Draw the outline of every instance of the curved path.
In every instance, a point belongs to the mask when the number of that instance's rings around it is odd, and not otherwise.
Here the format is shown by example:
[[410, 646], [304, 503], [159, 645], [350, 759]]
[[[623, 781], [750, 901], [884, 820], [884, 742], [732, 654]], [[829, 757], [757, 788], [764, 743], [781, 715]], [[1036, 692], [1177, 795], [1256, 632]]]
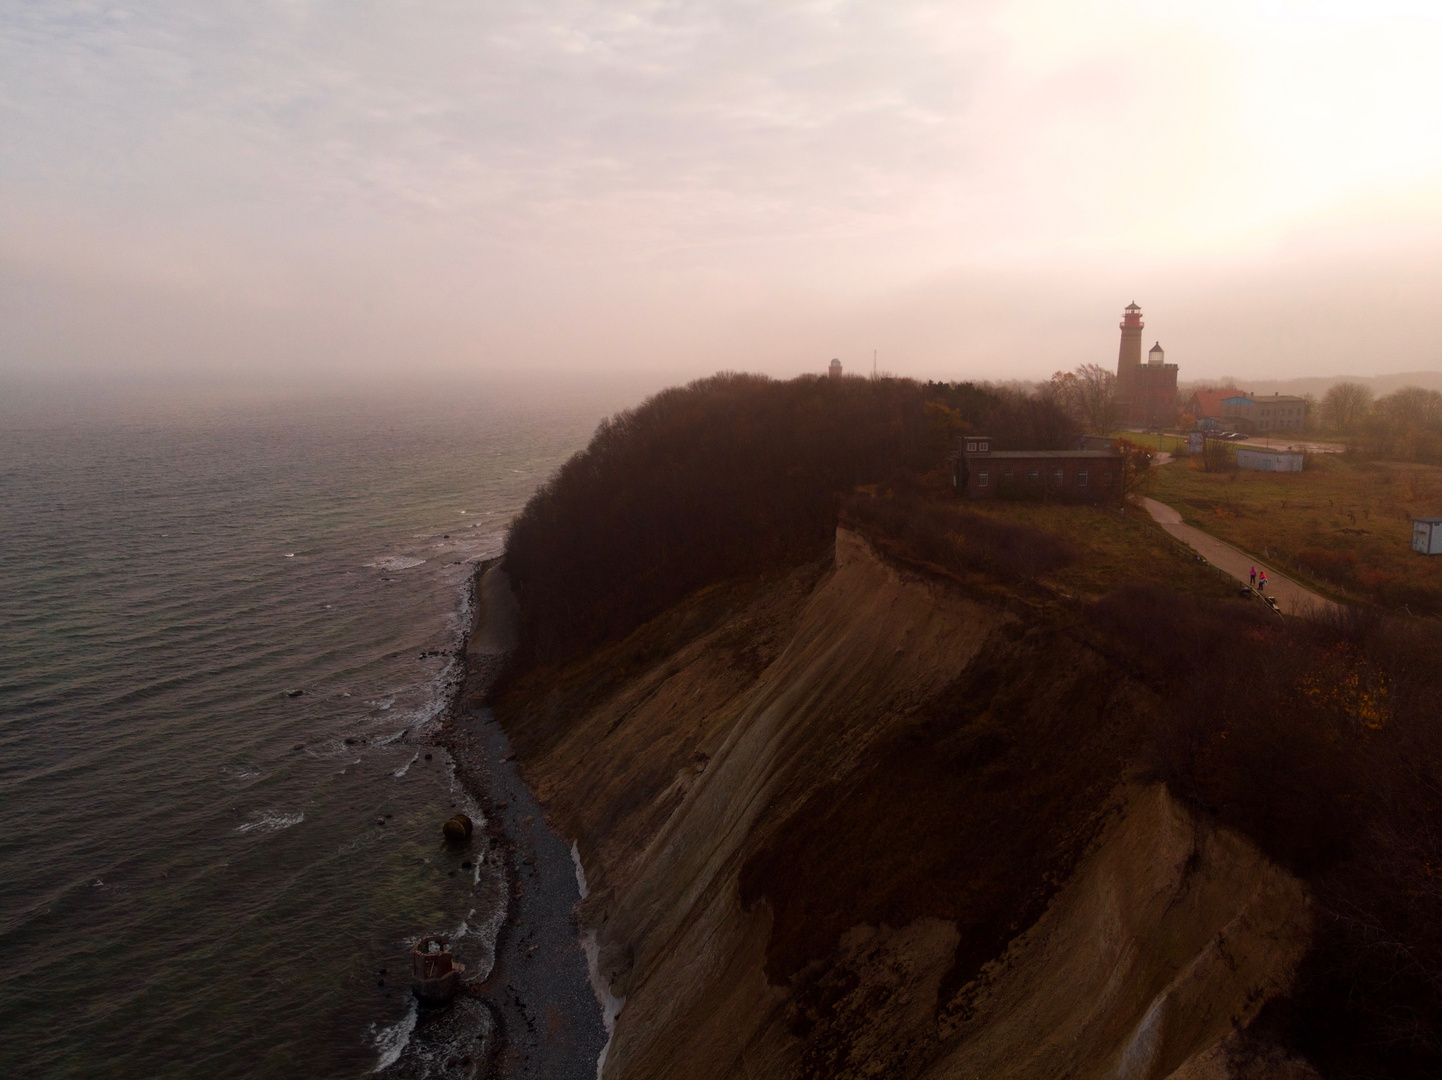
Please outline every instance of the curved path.
[[1194, 549], [1210, 563], [1226, 572], [1243, 584], [1247, 583], [1251, 566], [1267, 574], [1267, 592], [1277, 598], [1279, 610], [1286, 614], [1306, 616], [1339, 610], [1336, 603], [1298, 584], [1267, 564], [1231, 545], [1195, 527], [1184, 523], [1179, 512], [1167, 505], [1150, 498], [1140, 499], [1152, 517], [1166, 532]]

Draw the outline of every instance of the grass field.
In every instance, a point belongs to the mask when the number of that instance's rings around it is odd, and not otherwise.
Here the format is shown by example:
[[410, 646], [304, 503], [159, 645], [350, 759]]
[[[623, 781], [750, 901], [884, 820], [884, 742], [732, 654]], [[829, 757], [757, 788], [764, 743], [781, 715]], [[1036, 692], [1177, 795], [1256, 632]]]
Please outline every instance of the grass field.
[[1336, 455], [1316, 455], [1306, 471], [1299, 473], [1238, 472], [1206, 473], [1189, 461], [1177, 461], [1156, 470], [1149, 482], [1151, 496], [1180, 510], [1184, 520], [1281, 567], [1317, 590], [1342, 601], [1367, 602], [1415, 614], [1442, 615], [1442, 556], [1428, 557], [1410, 551], [1411, 517], [1442, 514], [1442, 467], [1350, 461]]
[[1175, 454], [1186, 449], [1186, 439], [1182, 437], [1160, 433], [1147, 433], [1119, 431], [1111, 433], [1111, 438], [1124, 438], [1139, 445], [1147, 446], [1155, 450]]
[[967, 510], [1037, 528], [1063, 537], [1078, 549], [1080, 556], [1072, 565], [1048, 572], [1042, 580], [1062, 592], [1093, 600], [1121, 585], [1134, 582], [1154, 582], [1182, 592], [1221, 598], [1236, 596], [1235, 584], [1212, 568], [1193, 559], [1169, 541], [1165, 533], [1130, 509], [1124, 518], [1115, 509], [1086, 505], [997, 500], [977, 500], [966, 503]]

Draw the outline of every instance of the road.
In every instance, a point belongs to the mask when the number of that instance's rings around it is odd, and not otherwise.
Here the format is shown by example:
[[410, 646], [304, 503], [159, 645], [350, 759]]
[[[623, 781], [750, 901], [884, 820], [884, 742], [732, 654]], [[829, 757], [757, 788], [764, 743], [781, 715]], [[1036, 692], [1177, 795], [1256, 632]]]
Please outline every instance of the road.
[[1231, 445], [1257, 449], [1276, 450], [1294, 449], [1312, 453], [1323, 453], [1336, 454], [1345, 452], [1347, 446], [1341, 443], [1321, 442], [1279, 438], [1254, 438], [1244, 441], [1236, 442]]
[[1199, 529], [1184, 523], [1179, 512], [1167, 505], [1150, 498], [1142, 498], [1142, 503], [1157, 523], [1172, 536], [1190, 546], [1208, 561], [1243, 583], [1247, 583], [1250, 569], [1254, 566], [1267, 574], [1267, 592], [1278, 600], [1278, 607], [1285, 614], [1307, 616], [1336, 611], [1338, 605], [1288, 578], [1273, 567]]

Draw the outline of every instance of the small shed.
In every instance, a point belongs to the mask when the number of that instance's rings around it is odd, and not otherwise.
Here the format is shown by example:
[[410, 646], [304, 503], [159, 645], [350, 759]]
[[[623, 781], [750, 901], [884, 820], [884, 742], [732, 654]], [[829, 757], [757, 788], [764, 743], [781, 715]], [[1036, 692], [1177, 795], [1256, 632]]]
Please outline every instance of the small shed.
[[1423, 554], [1442, 554], [1442, 517], [1413, 518], [1412, 549]]
[[1299, 451], [1277, 451], [1244, 447], [1239, 447], [1236, 452], [1236, 462], [1239, 469], [1284, 472], [1300, 472], [1303, 468], [1303, 453]]

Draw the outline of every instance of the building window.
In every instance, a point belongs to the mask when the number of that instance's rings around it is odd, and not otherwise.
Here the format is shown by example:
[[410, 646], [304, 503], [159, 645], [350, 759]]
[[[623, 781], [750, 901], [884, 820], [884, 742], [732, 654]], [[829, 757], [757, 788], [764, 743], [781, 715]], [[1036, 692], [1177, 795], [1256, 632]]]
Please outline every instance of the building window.
[[1077, 472], [1076, 483], [1078, 487], [1086, 487], [1088, 482], [1088, 471], [1084, 469]]
[[1039, 477], [1039, 470], [1035, 469], [1029, 470], [1027, 479], [1029, 484], [1033, 485], [1037, 484]]
[[983, 441], [978, 443], [978, 451], [983, 453], [988, 452], [989, 448], [989, 442]]
[[989, 470], [980, 470], [978, 473], [978, 486], [983, 488], [989, 485]]
[[966, 448], [968, 452], [976, 452], [977, 448], [976, 442], [972, 441], [966, 444]]
[[1014, 476], [1013, 469], [1008, 466], [1003, 470], [1002, 477], [1003, 483], [1009, 485], [1013, 482]]
[[1056, 487], [1061, 487], [1066, 481], [1066, 473], [1060, 469], [1056, 469], [1052, 471], [1051, 478], [1052, 485]]

